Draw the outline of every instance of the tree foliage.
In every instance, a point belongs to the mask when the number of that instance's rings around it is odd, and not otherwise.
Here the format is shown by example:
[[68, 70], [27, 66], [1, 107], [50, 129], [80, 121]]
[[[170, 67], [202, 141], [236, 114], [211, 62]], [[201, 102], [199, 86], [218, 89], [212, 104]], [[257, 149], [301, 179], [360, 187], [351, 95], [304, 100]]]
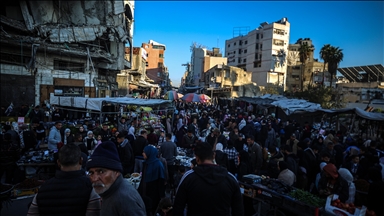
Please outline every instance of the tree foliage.
[[344, 108], [346, 104], [345, 102], [341, 100], [341, 96], [339, 95], [337, 91], [331, 88], [324, 88], [320, 87], [314, 88], [310, 86], [308, 86], [305, 90], [298, 92], [292, 93], [286, 92], [287, 95], [289, 95], [294, 98], [307, 100], [308, 101], [314, 103], [320, 104], [322, 108], [327, 109], [340, 108]]

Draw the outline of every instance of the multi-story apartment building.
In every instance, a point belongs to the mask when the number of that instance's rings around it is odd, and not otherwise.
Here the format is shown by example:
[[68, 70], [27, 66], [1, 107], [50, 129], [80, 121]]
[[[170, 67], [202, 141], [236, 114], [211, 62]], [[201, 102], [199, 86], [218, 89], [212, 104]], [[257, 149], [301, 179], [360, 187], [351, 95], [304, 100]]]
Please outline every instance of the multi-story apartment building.
[[241, 68], [220, 64], [219, 63], [205, 72], [204, 77], [205, 81], [210, 83], [209, 88], [204, 92], [213, 97], [231, 97], [229, 98], [238, 97], [248, 96], [250, 97], [254, 96], [258, 93], [258, 89], [251, 81], [252, 73], [245, 71]]
[[132, 93], [139, 92], [143, 93], [150, 92], [156, 92], [159, 87], [157, 84], [150, 84], [154, 80], [149, 79], [146, 74], [147, 54], [146, 50], [141, 47], [133, 47], [133, 54], [132, 58], [130, 58], [131, 53], [130, 48], [126, 48], [126, 59], [133, 59], [132, 60], [131, 65], [131, 69], [123, 70], [117, 76], [117, 82], [119, 86], [118, 92], [119, 96], [132, 95]]
[[161, 44], [152, 40], [151, 40], [147, 43], [142, 43], [141, 47], [145, 49], [147, 53], [147, 62], [146, 73], [148, 77], [152, 80], [153, 80], [153, 83], [157, 84], [162, 87], [169, 86], [169, 74], [168, 69], [165, 65], [164, 60], [164, 55], [166, 48], [165, 44]]
[[195, 47], [192, 48], [191, 61], [191, 67], [188, 76], [190, 83], [186, 83], [192, 86], [207, 87], [206, 85], [210, 85], [204, 79], [204, 75], [206, 71], [218, 64], [227, 64], [227, 59], [226, 57], [222, 57], [222, 55], [219, 48], [214, 48], [211, 50], [207, 50], [207, 48]]
[[225, 55], [228, 59], [228, 65], [243, 68], [244, 70], [252, 72], [252, 82], [256, 83], [260, 86], [266, 86], [269, 84], [276, 84], [283, 85], [287, 66], [285, 62], [289, 42], [290, 30], [290, 24], [286, 18], [282, 18], [282, 19], [272, 23], [265, 22], [261, 23], [259, 27], [249, 32], [245, 35], [240, 35], [225, 41]]
[[120, 71], [131, 67], [130, 61], [125, 58], [125, 44], [129, 43], [132, 47], [133, 1], [114, 0], [92, 1], [77, 0], [79, 1], [10, 1], [5, 3], [0, 11], [2, 31], [0, 33], [1, 51], [1, 80], [2, 106], [8, 106], [11, 101], [16, 108], [23, 104], [41, 104], [48, 100], [51, 93], [62, 96], [82, 96], [97, 97], [114, 96], [118, 88], [116, 77]]

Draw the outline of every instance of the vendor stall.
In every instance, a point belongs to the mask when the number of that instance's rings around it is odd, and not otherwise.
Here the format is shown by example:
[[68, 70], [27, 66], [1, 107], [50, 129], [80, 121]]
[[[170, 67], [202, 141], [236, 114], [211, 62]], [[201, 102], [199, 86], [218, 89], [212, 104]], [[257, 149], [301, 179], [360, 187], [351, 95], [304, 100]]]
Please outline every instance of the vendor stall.
[[50, 104], [60, 108], [60, 109], [69, 111], [82, 113], [81, 116], [90, 121], [95, 120], [95, 128], [101, 124], [105, 123], [110, 124], [112, 128], [115, 127], [120, 118], [124, 116], [130, 119], [137, 118], [139, 124], [135, 126], [136, 128], [136, 133], [139, 133], [143, 129], [147, 129], [150, 127], [154, 128], [157, 134], [161, 130], [165, 130], [165, 122], [166, 118], [171, 118], [171, 123], [172, 121], [175, 107], [172, 102], [173, 101], [157, 99], [146, 99], [122, 97], [108, 98], [96, 98], [74, 97], [62, 97], [51, 95], [50, 100]]
[[36, 178], [44, 180], [53, 176], [55, 172], [56, 168], [56, 164], [54, 161], [54, 153], [47, 150], [43, 151], [41, 150], [39, 151], [29, 151], [24, 154], [16, 163], [19, 168], [20, 169], [25, 171], [25, 174], [27, 178], [29, 178], [36, 177]]
[[325, 206], [325, 201], [313, 196], [312, 197], [308, 196], [304, 199], [295, 198], [291, 196], [300, 189], [289, 186], [280, 180], [267, 178], [263, 178], [259, 176], [255, 175], [245, 175], [242, 181], [239, 182], [242, 194], [246, 197], [250, 198], [256, 201], [257, 205], [257, 212], [259, 216], [261, 213], [261, 206], [265, 204], [269, 205], [270, 209], [268, 210], [268, 214], [270, 213], [273, 215], [282, 215], [291, 214], [296, 215], [317, 216], [322, 215], [324, 204]]

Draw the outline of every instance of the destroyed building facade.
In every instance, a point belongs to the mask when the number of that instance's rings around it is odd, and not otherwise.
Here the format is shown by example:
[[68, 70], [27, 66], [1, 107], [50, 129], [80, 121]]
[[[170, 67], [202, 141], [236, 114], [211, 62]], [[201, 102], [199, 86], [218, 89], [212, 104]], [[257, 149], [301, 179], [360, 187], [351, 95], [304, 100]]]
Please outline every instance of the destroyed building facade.
[[61, 96], [113, 97], [117, 93], [118, 87], [116, 80], [117, 74], [122, 70], [131, 69], [131, 60], [125, 58], [125, 47], [133, 47], [133, 33], [134, 1], [116, 0], [103, 0], [91, 1], [87, 0], [75, 1], [64, 0], [52, 1], [16, 1], [5, 1], [0, 13], [1, 69], [1, 93], [2, 97], [1, 106], [6, 107], [12, 102], [16, 108], [22, 104], [41, 104], [49, 99], [50, 94]]

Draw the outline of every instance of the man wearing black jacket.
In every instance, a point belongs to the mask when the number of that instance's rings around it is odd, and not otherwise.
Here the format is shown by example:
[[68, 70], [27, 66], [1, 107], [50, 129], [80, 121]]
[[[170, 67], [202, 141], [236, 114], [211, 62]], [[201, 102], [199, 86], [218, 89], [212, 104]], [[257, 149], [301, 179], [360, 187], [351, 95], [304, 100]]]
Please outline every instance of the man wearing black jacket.
[[214, 156], [211, 146], [207, 142], [199, 143], [195, 148], [194, 151], [196, 159], [198, 165], [185, 173], [178, 186], [174, 203], [174, 215], [184, 215], [184, 210], [187, 205], [187, 215], [211, 216], [212, 215], [231, 215], [233, 216], [244, 215], [244, 210], [241, 192], [239, 186], [235, 177], [224, 168], [215, 164], [213, 160]]
[[123, 168], [123, 173], [122, 171], [123, 176], [124, 176], [129, 173], [132, 173], [133, 171], [135, 160], [135, 158], [131, 144], [129, 143], [128, 139], [126, 139], [124, 134], [123, 133], [119, 133], [116, 139], [117, 143], [116, 143], [120, 160]]

